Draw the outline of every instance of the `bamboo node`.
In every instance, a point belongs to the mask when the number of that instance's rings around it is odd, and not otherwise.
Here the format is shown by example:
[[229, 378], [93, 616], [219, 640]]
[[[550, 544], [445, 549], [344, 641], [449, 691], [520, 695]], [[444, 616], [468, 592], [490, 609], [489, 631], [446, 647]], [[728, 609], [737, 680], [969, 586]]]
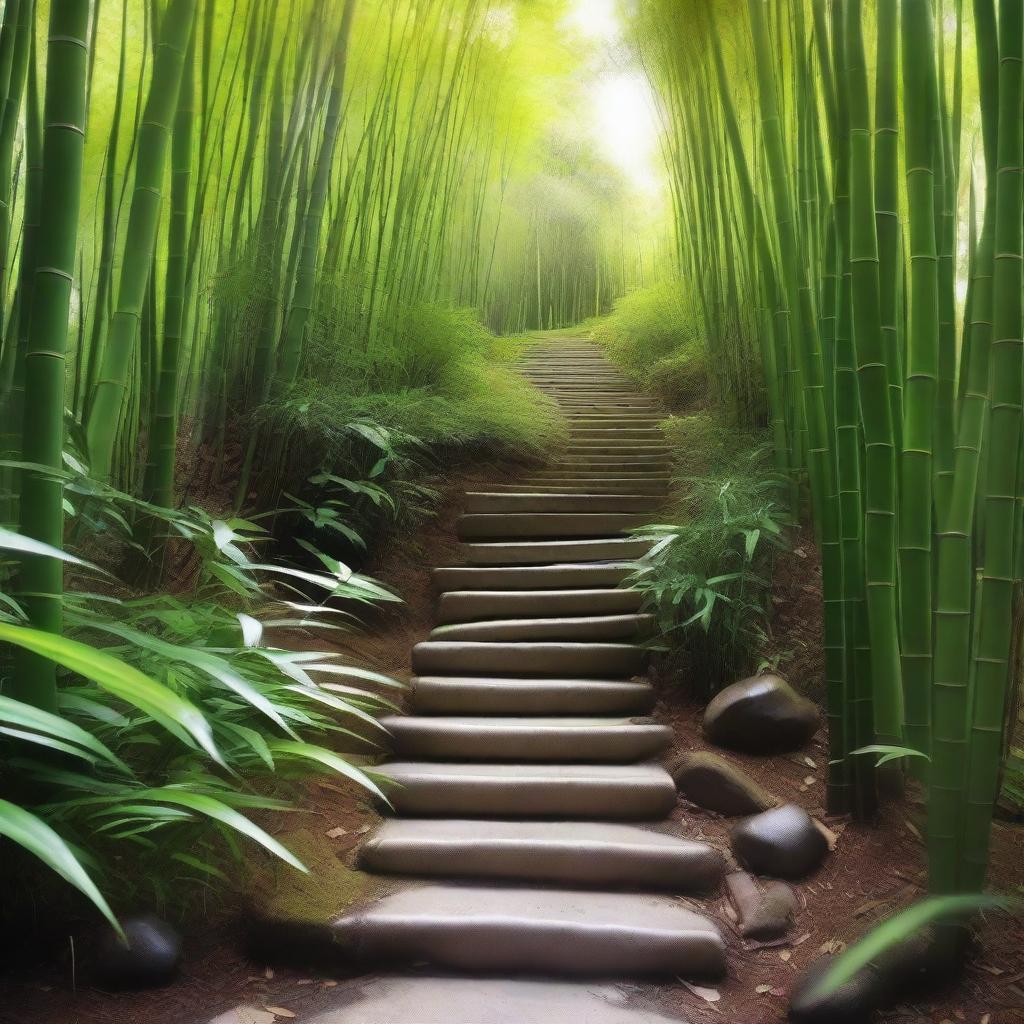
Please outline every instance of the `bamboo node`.
[[57, 34], [48, 37], [48, 44], [61, 43], [65, 43], [77, 46], [84, 50], [88, 51], [88, 45], [87, 40], [81, 38], [68, 35], [63, 35]]
[[36, 274], [45, 274], [59, 277], [73, 283], [74, 279], [73, 275], [68, 273], [60, 268], [45, 266], [38, 266], [34, 269]]

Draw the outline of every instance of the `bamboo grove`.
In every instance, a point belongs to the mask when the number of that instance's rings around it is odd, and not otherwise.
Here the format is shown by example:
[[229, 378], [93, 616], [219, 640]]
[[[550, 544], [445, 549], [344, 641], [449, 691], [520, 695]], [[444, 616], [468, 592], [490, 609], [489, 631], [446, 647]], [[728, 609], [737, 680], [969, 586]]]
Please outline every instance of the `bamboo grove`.
[[1021, 0], [796, 0], [702, 3], [643, 2], [636, 46], [660, 97], [683, 280], [698, 294], [709, 347], [727, 363], [761, 362], [764, 388], [751, 398], [773, 433], [778, 468], [793, 482], [792, 502], [807, 494], [823, 564], [825, 650], [831, 754], [828, 806], [867, 817], [893, 778], [894, 761], [877, 771], [865, 746], [919, 754], [902, 762], [927, 785], [930, 883], [936, 893], [979, 889], [984, 884], [990, 823], [1006, 744], [1005, 723], [1018, 680], [1024, 510], [1022, 426], [1022, 6]]
[[[200, 444], [218, 453], [214, 476], [235, 488], [237, 507], [273, 500], [287, 483], [289, 423], [306, 414], [311, 393], [399, 392], [422, 384], [424, 319], [441, 335], [454, 329], [444, 309], [474, 308], [502, 332], [566, 324], [603, 311], [642, 274], [643, 250], [625, 229], [625, 199], [612, 173], [569, 136], [549, 137], [549, 97], [532, 95], [523, 70], [534, 60], [568, 66], [551, 10], [510, 9], [492, 0], [413, 0], [392, 4], [198, 0], [6, 0], [0, 34], [0, 284], [3, 522], [58, 548], [64, 529], [59, 480], [10, 468], [19, 462], [60, 469], [68, 442], [94, 475], [165, 508], [176, 504], [175, 473]], [[36, 624], [60, 632], [60, 563], [28, 557], [22, 580]], [[26, 654], [18, 690], [45, 706], [53, 704], [53, 666]], [[245, 435], [239, 472], [222, 467], [227, 440]], [[578, 90], [566, 73], [559, 117], [571, 122]]]

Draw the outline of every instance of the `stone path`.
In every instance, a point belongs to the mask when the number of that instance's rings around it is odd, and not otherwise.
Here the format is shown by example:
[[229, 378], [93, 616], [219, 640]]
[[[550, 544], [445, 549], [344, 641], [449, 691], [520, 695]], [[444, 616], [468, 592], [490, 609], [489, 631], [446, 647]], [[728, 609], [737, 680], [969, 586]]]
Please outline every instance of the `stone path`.
[[554, 343], [533, 350], [523, 368], [528, 377], [560, 404], [571, 424], [570, 442], [553, 463], [519, 483], [496, 482], [485, 491], [468, 494], [458, 526], [465, 564], [436, 570], [439, 626], [412, 652], [415, 681], [408, 715], [387, 718], [395, 758], [379, 769], [397, 784], [390, 791], [395, 815], [364, 843], [359, 860], [363, 870], [413, 881], [345, 915], [330, 926], [340, 959], [354, 958], [370, 968], [428, 965], [450, 977], [386, 976], [356, 987], [345, 1006], [319, 1019], [324, 1024], [448, 1022], [600, 1021], [647, 1024], [662, 1019], [624, 1006], [612, 988], [565, 979], [603, 976], [620, 981], [647, 976], [717, 977], [725, 971], [725, 945], [716, 925], [676, 897], [716, 889], [724, 869], [721, 852], [658, 829], [677, 802], [676, 784], [656, 759], [671, 746], [671, 730], [647, 717], [655, 701], [650, 684], [633, 679], [645, 665], [642, 641], [652, 625], [636, 594], [619, 586], [630, 571], [627, 562], [646, 549], [626, 532], [653, 519], [668, 485], [670, 464], [655, 403], [606, 362], [597, 347], [583, 341]]

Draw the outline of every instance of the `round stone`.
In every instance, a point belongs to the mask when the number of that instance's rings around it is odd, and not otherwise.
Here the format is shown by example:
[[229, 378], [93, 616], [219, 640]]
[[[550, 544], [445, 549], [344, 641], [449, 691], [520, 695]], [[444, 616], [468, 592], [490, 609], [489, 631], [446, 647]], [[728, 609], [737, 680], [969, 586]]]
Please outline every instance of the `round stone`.
[[754, 873], [790, 879], [801, 878], [817, 868], [828, 849], [827, 840], [804, 809], [793, 804], [786, 804], [745, 819], [734, 826], [731, 835], [732, 848], [742, 864]]
[[713, 744], [747, 753], [767, 755], [792, 751], [803, 747], [819, 728], [820, 718], [817, 706], [798, 694], [781, 676], [766, 674], [742, 680], [727, 687], [715, 696], [706, 708], [703, 723], [704, 733]]
[[177, 973], [181, 959], [181, 940], [174, 928], [154, 914], [122, 919], [121, 923], [128, 941], [126, 945], [113, 931], [104, 934], [98, 945], [95, 964], [95, 973], [98, 982], [105, 987], [117, 989], [138, 989], [163, 986], [171, 982]]

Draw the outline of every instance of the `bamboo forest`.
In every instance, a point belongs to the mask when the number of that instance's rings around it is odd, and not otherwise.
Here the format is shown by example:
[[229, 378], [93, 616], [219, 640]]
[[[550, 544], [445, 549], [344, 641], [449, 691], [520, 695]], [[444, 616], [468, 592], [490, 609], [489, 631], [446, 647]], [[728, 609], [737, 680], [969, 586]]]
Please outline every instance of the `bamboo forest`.
[[1024, 0], [0, 0], [0, 1024], [861, 1024], [1024, 1024]]

